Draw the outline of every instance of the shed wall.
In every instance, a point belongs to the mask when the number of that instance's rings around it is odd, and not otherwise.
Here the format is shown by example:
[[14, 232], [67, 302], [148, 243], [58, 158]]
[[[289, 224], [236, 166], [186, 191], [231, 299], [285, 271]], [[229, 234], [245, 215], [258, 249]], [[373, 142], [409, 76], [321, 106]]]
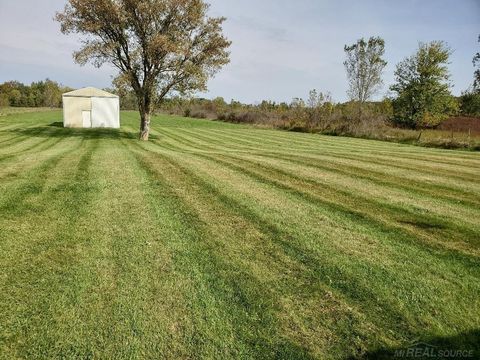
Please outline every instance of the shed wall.
[[119, 113], [119, 98], [93, 97], [92, 100], [92, 128], [120, 128]]
[[63, 97], [64, 127], [83, 128], [83, 124], [82, 111], [92, 111], [92, 103], [91, 98], [77, 97]]

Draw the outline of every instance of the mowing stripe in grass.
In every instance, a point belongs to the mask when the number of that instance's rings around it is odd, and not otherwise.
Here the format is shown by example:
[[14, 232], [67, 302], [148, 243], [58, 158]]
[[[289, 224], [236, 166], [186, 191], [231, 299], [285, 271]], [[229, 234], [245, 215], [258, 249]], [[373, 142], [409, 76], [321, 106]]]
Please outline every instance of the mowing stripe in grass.
[[395, 174], [390, 174], [376, 170], [367, 169], [354, 163], [349, 164], [330, 161], [327, 162], [319, 159], [306, 156], [284, 154], [272, 153], [264, 153], [257, 156], [288, 161], [294, 164], [300, 164], [308, 168], [340, 174], [345, 176], [368, 181], [383, 187], [402, 190], [406, 192], [443, 200], [457, 205], [460, 203], [475, 209], [480, 205], [476, 199], [477, 197], [476, 193], [472, 191], [467, 191], [449, 186], [432, 183], [424, 183], [415, 181], [409, 177]]
[[[49, 301], [50, 297], [45, 294], [59, 295], [56, 288], [63, 281], [62, 277], [70, 266], [75, 262], [75, 257], [66, 258], [65, 246], [58, 247], [58, 242], [54, 241], [56, 231], [50, 227], [60, 214], [52, 214], [50, 209], [52, 201], [50, 194], [45, 188], [48, 178], [47, 174], [51, 174], [58, 170], [60, 165], [62, 170], [69, 169], [76, 163], [71, 161], [71, 153], [79, 147], [65, 149], [59, 154], [52, 157], [36, 170], [35, 177], [28, 180], [7, 198], [7, 203], [3, 202], [2, 211], [4, 215], [2, 222], [8, 239], [15, 240], [2, 243], [2, 264], [9, 263], [1, 285], [4, 296], [1, 306], [2, 323], [6, 325], [10, 332], [2, 334], [5, 346], [14, 348], [19, 357], [30, 356], [40, 356], [45, 349], [40, 350], [37, 346], [49, 339], [49, 332], [48, 327], [38, 333], [31, 333], [31, 328], [39, 328], [46, 317], [51, 314], [48, 310], [52, 305]], [[14, 227], [14, 220], [20, 216], [28, 216], [32, 218], [45, 220], [41, 227], [35, 226], [35, 222], [27, 224], [20, 228]], [[61, 253], [60, 263], [50, 263], [49, 259], [55, 251]], [[20, 294], [31, 294], [21, 302], [15, 301]], [[23, 338], [29, 338], [29, 342], [22, 341]], [[18, 342], [23, 343], [23, 348], [18, 346]], [[63, 201], [60, 197], [57, 201]], [[64, 267], [68, 263], [69, 267]]]
[[[386, 181], [380, 173], [379, 179], [373, 178], [369, 172], [365, 175], [356, 175], [356, 170], [340, 170], [335, 166], [312, 166], [308, 161], [286, 160], [281, 156], [267, 154], [257, 155], [238, 154], [234, 156], [247, 160], [251, 160], [267, 166], [271, 165], [288, 174], [296, 174], [297, 178], [304, 178], [309, 182], [313, 182], [317, 184], [333, 184], [336, 188], [347, 189], [349, 193], [355, 192], [353, 199], [359, 194], [368, 202], [370, 198], [379, 199], [376, 201], [398, 204], [416, 211], [425, 212], [439, 212], [443, 218], [447, 213], [461, 222], [474, 220], [467, 217], [479, 210], [480, 202], [470, 199], [466, 193], [465, 198], [449, 188], [447, 193], [442, 187], [436, 192], [425, 186], [420, 190], [416, 187], [417, 183], [413, 182], [404, 186], [400, 185], [401, 179], [391, 180], [388, 176]], [[372, 187], [372, 183], [377, 186]]]
[[22, 155], [17, 158], [11, 158], [3, 162], [0, 174], [0, 178], [2, 182], [1, 186], [6, 186], [10, 183], [14, 183], [19, 180], [27, 178], [30, 176], [30, 171], [39, 167], [44, 161], [48, 161], [51, 157], [63, 151], [63, 147], [59, 147], [69, 139], [74, 144], [76, 140], [67, 138], [60, 141], [39, 151], [34, 152]]
[[23, 145], [24, 142], [29, 142], [36, 139], [36, 135], [40, 134], [43, 130], [42, 128], [37, 128], [31, 127], [36, 130], [31, 132], [33, 133], [27, 134], [22, 134], [17, 136], [11, 137], [11, 135], [6, 139], [8, 140], [3, 141], [0, 146], [0, 150], [7, 149], [11, 151], [12, 151], [12, 147], [19, 145]]
[[[412, 214], [406, 209], [373, 201], [367, 199], [328, 185], [324, 183], [320, 185], [319, 192], [311, 192], [312, 183], [303, 186], [294, 182], [285, 181], [284, 178], [300, 181], [306, 183], [306, 179], [301, 179], [284, 171], [263, 167], [256, 163], [247, 160], [245, 165], [241, 165], [242, 159], [236, 157], [229, 161], [221, 160], [229, 155], [220, 155], [210, 156], [202, 154], [197, 154], [222, 165], [247, 174], [257, 180], [269, 183], [286, 191], [290, 191], [307, 200], [331, 208], [332, 206], [346, 216], [351, 216], [355, 219], [375, 223], [379, 227], [388, 225], [392, 231], [399, 230], [404, 231], [405, 238], [413, 236], [420, 241], [426, 241], [434, 246], [448, 246], [453, 250], [464, 252], [462, 243], [451, 242], [458, 239], [458, 235], [463, 235], [462, 241], [478, 243], [478, 236], [476, 231], [450, 224], [454, 228], [449, 234], [447, 231], [449, 224], [440, 223], [439, 219], [419, 213]], [[436, 236], [440, 230], [445, 235], [450, 235], [445, 240], [430, 236], [433, 232]]]
[[473, 153], [422, 148], [371, 141], [257, 129], [253, 127], [174, 117], [154, 117], [150, 142], [137, 141], [138, 113], [122, 113], [122, 130], [60, 128], [61, 112], [46, 114], [24, 114], [0, 119], [0, 141], [8, 140], [1, 152], [5, 157], [0, 170], [0, 266], [6, 269], [0, 276], [0, 352], [7, 358], [308, 358], [358, 358], [382, 349], [402, 347], [419, 340], [441, 345], [466, 333], [463, 341], [452, 340], [448, 348], [479, 348], [474, 335], [480, 324], [480, 260], [478, 244], [480, 188], [475, 179], [480, 173], [480, 157]]
[[[339, 146], [345, 148], [345, 145], [353, 149], [360, 150], [364, 153], [374, 152], [381, 155], [381, 152], [399, 154], [407, 156], [413, 155], [413, 159], [422, 159], [424, 155], [430, 157], [435, 156], [437, 160], [441, 162], [452, 158], [456, 159], [475, 160], [478, 164], [478, 156], [475, 152], [463, 151], [453, 151], [441, 149], [417, 147], [406, 144], [392, 143], [382, 141], [343, 137], [335, 137], [302, 133], [290, 133], [281, 131], [264, 129], [256, 129], [252, 132], [252, 128], [245, 127], [240, 130], [228, 129], [228, 134], [238, 134], [240, 137], [249, 136], [255, 139], [270, 139], [273, 143], [290, 144], [294, 144], [301, 147], [314, 145], [326, 148], [331, 147], [335, 148]], [[225, 132], [226, 129], [217, 128], [211, 130], [214, 132]]]
[[[457, 176], [458, 171], [452, 174], [451, 169], [448, 173], [444, 173], [446, 172], [440, 170], [442, 178], [446, 175], [450, 176], [451, 177], [457, 177], [458, 179], [465, 180], [465, 176]], [[430, 175], [432, 174], [432, 170], [421, 170], [416, 169], [408, 167], [409, 168], [404, 168], [409, 171], [414, 171], [414, 173], [420, 173], [424, 174], [426, 172], [425, 171]], [[386, 168], [391, 168], [391, 160], [388, 164], [384, 162], [385, 163], [380, 163], [377, 161], [372, 161], [377, 164], [381, 164], [385, 165]], [[338, 155], [334, 156], [327, 157], [327, 160], [332, 161], [338, 161]], [[370, 159], [361, 159], [361, 164], [365, 164], [365, 160], [371, 163]], [[472, 176], [471, 180], [473, 185], [476, 184], [476, 178]], [[357, 157], [351, 157], [351, 156], [347, 158], [353, 160], [357, 160]], [[198, 149], [202, 149], [202, 145], [198, 145], [197, 147]], [[188, 139], [193, 141], [191, 137]], [[434, 174], [438, 171], [433, 171]], [[322, 158], [326, 158], [323, 155]], [[389, 165], [388, 167], [386, 166]]]
[[[180, 231], [183, 239], [178, 239], [176, 243], [168, 245], [176, 248], [174, 265], [177, 270], [194, 279], [198, 287], [190, 301], [194, 301], [192, 311], [198, 315], [192, 319], [197, 331], [191, 335], [193, 343], [192, 351], [207, 357], [214, 356], [257, 357], [263, 354], [269, 357], [307, 357], [307, 352], [296, 346], [275, 337], [275, 321], [268, 304], [273, 301], [266, 293], [257, 293], [263, 286], [252, 275], [238, 267], [232, 273], [232, 265], [217, 255], [217, 244], [211, 244], [215, 239], [208, 224], [204, 223], [185, 201], [177, 189], [184, 182], [175, 174], [175, 180], [164, 178], [165, 169], [171, 177], [178, 171], [159, 158], [147, 158], [145, 153], [135, 151], [139, 161], [149, 175], [155, 190], [154, 207], [167, 206], [172, 218], [178, 222], [175, 232]], [[209, 336], [211, 332], [224, 339], [218, 343], [216, 339]]]
[[175, 142], [185, 146], [183, 149], [190, 151], [212, 151], [210, 150], [216, 151], [220, 150], [215, 145], [211, 145], [205, 142], [199, 142], [198, 138], [188, 138], [178, 133], [176, 134], [170, 130], [164, 130], [163, 133], [167, 136], [175, 141]]
[[65, 155], [77, 149], [75, 148], [67, 148], [59, 153], [51, 156], [39, 166], [30, 171], [29, 176], [25, 179], [20, 187], [15, 183], [16, 188], [14, 192], [7, 189], [3, 189], [4, 197], [0, 201], [0, 209], [3, 211], [15, 210], [22, 201], [28, 196], [32, 194], [37, 194], [41, 192], [47, 179], [47, 173], [56, 167]]
[[[470, 265], [470, 261], [468, 261], [468, 264], [469, 266], [466, 266], [470, 268], [471, 265]], [[392, 241], [394, 240], [393, 238]]]
[[[349, 276], [342, 279], [341, 274], [337, 273], [338, 269], [328, 269], [321, 268], [325, 266], [325, 260], [328, 264], [328, 258], [318, 262], [311, 258], [310, 257], [304, 265], [310, 264], [312, 268], [312, 272], [314, 268], [318, 275], [323, 275], [318, 278], [340, 279], [334, 285], [339, 285], [341, 290], [345, 290], [344, 287], [348, 282], [348, 292], [352, 292], [350, 295], [352, 301], [360, 300], [359, 305], [363, 306], [367, 303], [371, 305], [372, 298], [368, 294], [368, 290], [361, 288], [360, 283], [350, 283], [351, 279], [351, 273]], [[284, 243], [283, 245], [291, 248], [293, 239], [291, 234], [280, 234], [278, 231], [274, 232], [272, 226], [276, 226], [271, 223], [265, 228], [265, 233], [274, 233], [275, 242], [284, 238]], [[259, 214], [252, 213], [248, 210], [248, 216], [242, 212], [242, 215], [247, 217], [250, 221], [260, 221]], [[305, 260], [306, 252], [304, 248], [293, 251], [299, 258]], [[196, 178], [196, 172], [191, 171], [188, 175], [192, 178]], [[222, 195], [222, 198], [226, 197], [225, 201], [231, 202], [231, 198], [226, 195]], [[214, 188], [209, 188], [210, 194], [215, 194]], [[401, 321], [398, 326], [401, 327], [406, 323]], [[238, 205], [234, 205], [234, 209], [238, 211]], [[381, 307], [385, 309], [386, 305], [384, 302]], [[206, 183], [201, 183], [205, 186], [210, 186]], [[390, 318], [394, 315], [391, 313]], [[374, 316], [374, 313], [369, 315]], [[377, 310], [378, 306], [376, 306]]]
[[[467, 233], [470, 235], [467, 235], [467, 239], [470, 238], [474, 240], [477, 238], [476, 234], [478, 233], [475, 231], [470, 232], [472, 233]], [[456, 231], [453, 235], [454, 237], [458, 237], [458, 233]], [[426, 221], [422, 223], [429, 224], [432, 222], [430, 221]], [[421, 216], [423, 215], [419, 214], [416, 214], [415, 213], [416, 217]], [[369, 202], [364, 199], [359, 199], [362, 200], [364, 202]], [[415, 219], [415, 224], [418, 223], [420, 223], [416, 220]], [[409, 225], [404, 221], [402, 222], [406, 225]], [[438, 222], [437, 220], [436, 222]], [[413, 222], [412, 223], [413, 225]], [[458, 229], [458, 226], [457, 227]]]
[[[278, 133], [278, 131], [260, 130], [253, 132], [250, 130], [245, 130], [236, 132], [214, 129], [211, 133], [222, 133], [226, 136], [238, 135], [233, 138], [250, 139], [254, 142], [265, 143], [286, 148], [291, 148], [301, 152], [303, 150], [311, 152], [320, 151], [345, 151], [345, 149], [357, 149], [363, 155], [383, 156], [387, 155], [391, 158], [396, 158], [401, 161], [405, 158], [415, 161], [419, 161], [424, 165], [433, 160], [440, 164], [444, 163], [448, 165], [463, 165], [472, 167], [480, 165], [480, 159], [476, 153], [465, 152], [459, 153], [458, 151], [452, 156], [451, 151], [447, 150], [428, 148], [420, 148], [408, 145], [387, 143], [379, 141], [368, 140], [349, 138], [336, 138], [332, 141], [331, 137], [319, 135], [300, 134], [296, 133], [290, 134]], [[453, 157], [455, 161], [446, 161]], [[302, 138], [298, 140], [294, 138], [299, 136]]]
[[31, 155], [33, 153], [37, 154], [43, 151], [48, 150], [55, 146], [60, 142], [64, 140], [63, 138], [46, 138], [36, 143], [18, 151], [14, 152], [4, 155], [0, 155], [0, 162], [4, 167], [4, 163], [10, 161], [21, 161], [20, 158]]
[[[455, 193], [462, 192], [465, 194], [462, 197], [462, 202], [468, 205], [473, 204], [476, 208], [477, 202], [472, 203], [472, 191], [469, 189], [468, 193], [464, 190], [454, 188], [454, 186], [458, 186], [458, 182], [455, 182], [455, 185], [439, 186], [434, 184], [432, 185], [425, 185], [425, 187], [429, 187], [430, 189], [433, 187], [442, 192], [449, 191], [454, 191]], [[409, 185], [413, 182], [409, 177], [405, 177], [405, 175], [396, 174], [390, 175], [389, 173], [389, 177], [394, 177], [398, 184], [405, 183], [406, 181]], [[370, 169], [364, 169], [360, 166], [359, 171], [364, 170], [364, 174], [365, 172], [369, 173]], [[456, 197], [453, 194], [450, 198], [454, 201], [458, 201], [458, 197]], [[419, 185], [419, 182], [413, 183]], [[199, 150], [202, 146], [198, 146]], [[331, 163], [333, 159], [329, 159]], [[283, 157], [286, 154], [282, 154]], [[352, 164], [348, 164], [349, 167]], [[378, 170], [376, 173], [379, 174]], [[375, 174], [375, 171], [372, 172]], [[321, 162], [322, 164], [325, 162]], [[325, 169], [325, 167], [322, 168]]]
[[[307, 148], [309, 154], [319, 156], [325, 159], [336, 160], [343, 158], [351, 160], [359, 160], [363, 163], [366, 159], [371, 163], [388, 166], [392, 166], [411, 171], [418, 171], [432, 173], [438, 173], [444, 176], [458, 177], [459, 171], [458, 167], [463, 166], [457, 162], [448, 163], [449, 166], [441, 166], [439, 161], [429, 157], [415, 165], [405, 165], [402, 157], [392, 164], [391, 160], [393, 153], [388, 153], [388, 156], [380, 155], [378, 153], [370, 154], [364, 152], [356, 155], [351, 152], [336, 146], [331, 148], [334, 152], [326, 154], [324, 145], [319, 142], [319, 148], [311, 147]], [[480, 164], [464, 165], [468, 168], [459, 173], [469, 177], [473, 181], [475, 176], [479, 175]], [[287, 144], [277, 143], [273, 148], [269, 147], [262, 148], [263, 151], [272, 151], [279, 148], [283, 149]], [[224, 137], [231, 141], [243, 141], [237, 137], [225, 134]], [[201, 130], [191, 135], [196, 136], [202, 133], [203, 139], [213, 139], [204, 134], [205, 130]], [[256, 139], [257, 146], [265, 144], [264, 139]], [[419, 159], [414, 158], [407, 161], [409, 164], [414, 163]], [[456, 170], [453, 174], [451, 170], [453, 165]], [[300, 150], [296, 147], [291, 149], [297, 151]], [[435, 166], [431, 165], [432, 161], [435, 161]], [[184, 133], [189, 131], [182, 131]], [[252, 148], [252, 150], [258, 150], [256, 149]]]
[[[199, 196], [206, 199], [210, 199], [209, 201], [212, 205], [210, 206], [217, 208], [216, 211], [220, 211], [225, 216], [230, 219], [235, 218], [239, 215], [246, 220], [247, 220], [246, 224], [251, 224], [245, 226], [250, 226], [254, 225], [256, 229], [261, 231], [263, 240], [268, 243], [271, 241], [272, 234], [265, 229], [259, 229], [257, 225], [252, 223], [250, 217], [246, 218], [242, 212], [238, 213], [238, 208], [230, 200], [218, 202], [219, 198], [217, 194], [204, 184], [199, 184], [197, 179], [193, 178], [190, 174], [186, 173], [182, 168], [178, 167], [178, 164], [170, 162], [172, 160], [167, 160], [169, 165], [164, 165], [165, 160], [161, 160], [159, 165], [163, 172], [165, 169], [169, 169], [168, 174], [179, 172], [179, 176], [184, 180], [179, 180], [177, 177], [175, 181], [170, 181], [168, 182], [174, 184], [177, 189], [181, 182], [187, 182], [185, 186], [185, 190], [181, 190], [188, 193], [188, 189], [196, 188], [196, 194], [193, 198], [192, 196], [190, 201], [194, 201]], [[254, 289], [251, 288], [255, 283], [254, 279], [249, 276], [245, 279], [242, 279], [247, 275], [240, 272], [241, 265], [237, 264], [234, 268], [236, 268], [237, 272], [233, 274], [231, 279], [226, 282], [229, 283], [235, 282], [234, 283], [227, 288], [228, 292], [233, 292], [237, 294], [236, 296], [240, 296], [240, 299], [236, 300], [235, 298], [229, 300], [231, 308], [234, 304], [230, 302], [239, 300], [243, 301], [248, 301], [248, 303], [254, 303], [249, 306], [253, 306], [256, 301], [261, 303], [266, 301], [274, 304], [278, 302], [279, 296], [283, 296], [280, 293], [274, 297], [269, 301], [268, 298], [271, 297], [267, 294], [258, 294], [258, 290], [252, 293]], [[217, 263], [217, 258], [216, 253], [224, 253], [224, 249], [225, 245], [219, 244], [215, 244], [215, 242], [211, 246], [210, 244], [211, 249], [209, 252], [207, 247], [207, 249], [203, 249], [202, 251], [207, 253], [203, 255], [198, 255], [206, 259], [208, 265], [212, 263], [216, 264], [214, 268], [215, 272], [211, 275], [215, 278], [223, 276], [224, 272], [222, 272], [223, 266]], [[192, 246], [198, 245], [199, 242], [203, 243], [212, 241], [218, 241], [222, 239], [222, 233], [215, 234], [215, 233], [208, 235], [208, 232], [214, 231], [209, 223], [202, 226], [206, 227], [207, 234], [205, 234], [199, 239], [189, 245], [189, 251], [193, 251], [191, 249]], [[249, 317], [256, 318], [261, 317], [256, 321], [266, 321], [261, 319], [263, 312], [263, 316], [270, 313], [272, 310], [267, 311], [258, 305], [253, 308], [249, 310], [250, 314]], [[349, 317], [351, 321], [355, 322], [355, 315], [347, 310], [344, 309], [345, 313], [345, 316]], [[243, 249], [242, 245], [246, 243], [242, 242], [237, 244], [235, 246], [242, 246], [237, 250], [241, 252], [239, 254], [237, 251], [237, 256], [245, 256], [241, 254], [247, 249]], [[205, 214], [208, 210], [204, 209], [206, 203], [202, 202], [201, 208], [203, 209], [199, 210], [199, 214]], [[273, 320], [268, 320], [265, 326], [273, 327], [274, 328], [268, 331], [275, 332], [275, 324], [268, 324]], [[148, 161], [158, 163], [160, 158], [157, 156], [153, 157], [149, 156], [152, 158]], [[233, 324], [241, 324], [245, 322], [245, 319], [240, 318]], [[274, 258], [269, 261], [270, 267], [275, 266], [275, 260], [279, 260]], [[269, 341], [271, 342], [273, 340], [264, 339], [260, 338], [259, 340], [266, 343], [262, 346], [264, 347]], [[245, 310], [241, 310], [239, 311], [234, 311], [230, 316], [237, 313], [241, 314], [245, 312]], [[232, 256], [235, 256], [230, 253], [230, 255], [224, 257], [230, 260], [228, 261], [233, 261]], [[237, 331], [236, 337], [240, 336], [246, 331], [244, 330], [242, 331]], [[285, 345], [281, 345], [280, 348], [281, 352], [285, 355], [284, 353], [285, 349]], [[256, 315], [252, 314], [251, 315], [251, 311], [260, 311], [261, 313]], [[283, 266], [283, 271], [292, 271], [293, 269], [289, 270], [287, 266]], [[325, 298], [325, 289], [322, 290], [320, 286], [321, 293]], [[232, 295], [226, 294], [222, 296], [227, 298], [228, 300]], [[258, 289], [263, 289], [264, 285], [258, 284]], [[361, 322], [351, 326], [362, 326]], [[319, 338], [318, 337], [318, 341], [325, 342], [325, 339]], [[243, 295], [238, 291], [248, 291]], [[337, 305], [337, 310], [340, 311], [341, 305]], [[223, 280], [215, 280], [211, 279], [210, 282], [221, 281]], [[227, 269], [231, 267], [226, 267], [224, 271], [228, 274]], [[271, 354], [274, 355], [280, 349], [278, 349]], [[269, 337], [276, 338], [272, 333]], [[266, 349], [259, 348], [258, 350], [264, 351]], [[265, 245], [262, 245], [263, 251], [265, 250]], [[188, 183], [193, 181], [192, 185], [188, 185]], [[330, 300], [327, 296], [326, 303]], [[212, 216], [218, 217], [218, 215], [212, 214]], [[297, 268], [297, 271], [301, 277], [301, 274]], [[215, 298], [218, 299], [219, 294], [217, 294]], [[346, 339], [341, 339], [347, 342], [349, 341]], [[255, 336], [258, 336], [258, 334], [251, 334]], [[154, 166], [150, 163], [149, 167]], [[193, 184], [201, 185], [198, 187]], [[228, 247], [235, 245], [229, 244]], [[284, 262], [280, 265], [286, 265]], [[223, 200], [227, 200], [226, 198], [222, 198]], [[219, 205], [222, 209], [218, 209]], [[182, 218], [186, 217], [182, 214]], [[274, 286], [273, 282], [270, 286]], [[176, 205], [178, 208], [178, 201]], [[224, 232], [223, 237], [226, 236]], [[241, 260], [238, 258], [237, 262]], [[248, 335], [249, 331], [245, 334]], [[239, 281], [243, 281], [240, 284]], [[238, 342], [241, 339], [237, 339]], [[247, 281], [244, 283], [245, 280], [249, 280]], [[236, 231], [232, 229], [231, 231]], [[250, 342], [254, 340], [249, 340]], [[170, 169], [173, 167], [173, 170]], [[279, 310], [274, 311], [278, 312]], [[201, 232], [202, 234], [205, 232]], [[275, 234], [272, 236], [276, 236]], [[277, 268], [281, 268], [280, 266]], [[260, 323], [256, 325], [260, 325]]]

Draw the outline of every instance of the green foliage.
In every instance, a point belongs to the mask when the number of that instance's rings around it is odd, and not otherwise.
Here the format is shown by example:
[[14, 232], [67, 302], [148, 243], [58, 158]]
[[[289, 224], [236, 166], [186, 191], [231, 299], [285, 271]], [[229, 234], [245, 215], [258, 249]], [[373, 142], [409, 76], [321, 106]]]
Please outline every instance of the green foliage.
[[387, 118], [391, 118], [393, 115], [393, 107], [392, 100], [388, 98], [384, 98], [381, 102], [372, 103], [375, 104], [374, 108], [374, 112], [377, 114], [383, 115]]
[[57, 82], [47, 79], [44, 81], [34, 82], [29, 86], [23, 84], [19, 82], [15, 81], [6, 82], [0, 85], [0, 106], [25, 107], [53, 107], [51, 108], [61, 107], [62, 98], [62, 94], [72, 89], [59, 85]]
[[0, 107], [6, 107], [10, 106], [10, 102], [8, 94], [0, 92]]
[[309, 96], [306, 103], [307, 126], [322, 129], [326, 128], [330, 118], [334, 110], [334, 106], [332, 98], [330, 93], [316, 92], [318, 91], [314, 89], [309, 92]]
[[433, 127], [437, 125], [443, 120], [458, 111], [458, 104], [450, 94], [449, 73], [447, 65], [451, 51], [445, 43], [440, 41], [433, 41], [419, 46], [417, 52], [397, 65], [395, 72], [396, 82], [391, 88], [397, 95], [393, 102], [394, 120], [401, 125], [414, 128]]
[[480, 92], [467, 92], [462, 94], [463, 95], [459, 98], [460, 106], [460, 111], [462, 115], [473, 116], [480, 117]]
[[179, 93], [183, 95], [206, 89], [208, 80], [230, 61], [228, 49], [231, 43], [223, 34], [222, 24], [226, 18], [220, 17], [212, 17], [208, 16], [209, 4], [202, 0], [158, 0], [140, 1], [136, 0], [114, 1], [84, 0], [68, 0], [63, 11], [56, 14], [56, 19], [61, 25], [62, 32], [66, 34], [74, 33], [82, 35], [82, 48], [74, 53], [75, 61], [82, 65], [90, 62], [99, 67], [106, 63], [113, 65], [119, 72], [116, 80], [129, 86], [135, 93], [140, 114], [140, 139], [148, 141], [151, 114], [155, 108], [168, 94]]
[[381, 76], [387, 62], [382, 58], [385, 51], [385, 43], [383, 39], [379, 37], [370, 37], [367, 41], [360, 39], [353, 45], [343, 47], [347, 58], [344, 64], [346, 69], [349, 86], [348, 94], [351, 100], [360, 102], [362, 104], [369, 100], [380, 88], [383, 84]]

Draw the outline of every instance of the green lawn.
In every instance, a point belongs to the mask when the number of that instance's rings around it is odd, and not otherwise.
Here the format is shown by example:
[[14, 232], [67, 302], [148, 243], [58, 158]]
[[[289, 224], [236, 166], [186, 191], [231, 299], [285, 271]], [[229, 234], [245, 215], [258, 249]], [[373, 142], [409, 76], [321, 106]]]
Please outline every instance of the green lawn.
[[448, 349], [480, 350], [480, 153], [431, 149], [376, 141], [264, 130], [217, 122], [170, 117], [154, 117], [151, 142], [136, 141], [138, 114], [122, 113], [122, 130], [77, 130], [61, 128], [61, 111], [0, 116], [0, 358], [100, 358], [104, 359], [183, 358], [326, 358], [377, 357], [419, 340]]

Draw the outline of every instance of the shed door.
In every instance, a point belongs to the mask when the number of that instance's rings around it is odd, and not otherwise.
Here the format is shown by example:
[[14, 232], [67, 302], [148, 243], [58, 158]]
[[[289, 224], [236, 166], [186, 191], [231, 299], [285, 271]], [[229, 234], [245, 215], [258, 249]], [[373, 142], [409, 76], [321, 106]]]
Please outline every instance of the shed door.
[[90, 128], [92, 127], [91, 120], [91, 111], [82, 111], [83, 127], [84, 128]]

